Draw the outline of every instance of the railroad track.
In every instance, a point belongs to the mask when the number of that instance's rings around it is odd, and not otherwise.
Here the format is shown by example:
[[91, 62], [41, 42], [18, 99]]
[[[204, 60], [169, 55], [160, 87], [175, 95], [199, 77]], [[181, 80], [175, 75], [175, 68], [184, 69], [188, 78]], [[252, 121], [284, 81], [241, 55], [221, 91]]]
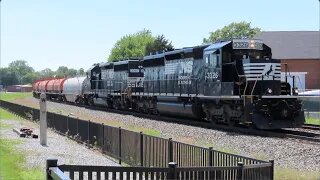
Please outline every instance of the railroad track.
[[[314, 142], [320, 144], [320, 133], [307, 132], [303, 131], [287, 129], [282, 129], [280, 130], [275, 130], [274, 129], [275, 133], [279, 133], [284, 135], [284, 137], [288, 137], [286, 138], [301, 140], [310, 142]], [[301, 128], [302, 130], [305, 128]]]
[[307, 129], [316, 130], [320, 130], [320, 125], [310, 124], [304, 124], [302, 127], [302, 128]]
[[[126, 115], [130, 115], [135, 116], [141, 118], [145, 118], [159, 121], [168, 122], [198, 127], [217, 130], [221, 130], [232, 133], [240, 133], [244, 134], [265, 137], [270, 137], [285, 138], [295, 140], [302, 141], [310, 143], [320, 144], [320, 133], [305, 132], [303, 131], [287, 129], [275, 130], [260, 130], [246, 127], [242, 125], [234, 126], [230, 126], [223, 124], [214, 124], [209, 122], [192, 120], [193, 119], [178, 118], [174, 117], [162, 116], [148, 114], [144, 114], [134, 111], [129, 110], [125, 111], [121, 110], [111, 109], [103, 107], [95, 107], [89, 106], [79, 105], [79, 107], [83, 107], [89, 109], [121, 114]], [[300, 129], [304, 130], [304, 127]]]

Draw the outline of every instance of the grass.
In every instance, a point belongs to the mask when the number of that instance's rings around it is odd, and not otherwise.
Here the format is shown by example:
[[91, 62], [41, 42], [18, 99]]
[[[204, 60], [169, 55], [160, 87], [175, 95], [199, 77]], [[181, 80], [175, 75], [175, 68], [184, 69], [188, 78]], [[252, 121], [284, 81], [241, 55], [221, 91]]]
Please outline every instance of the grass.
[[45, 177], [44, 172], [39, 169], [35, 168], [28, 168], [22, 166], [24, 165], [26, 161], [25, 157], [22, 152], [16, 151], [15, 146], [21, 142], [17, 141], [0, 138], [0, 179], [10, 180], [11, 179], [32, 180], [45, 179]]
[[306, 179], [311, 180], [319, 180], [320, 178], [320, 172], [314, 171], [300, 171], [295, 169], [281, 168], [275, 168], [275, 179], [278, 180], [302, 180]]
[[311, 124], [320, 125], [320, 119], [314, 118], [306, 118], [306, 122], [304, 123], [309, 124]]
[[12, 120], [17, 119], [19, 118], [16, 116], [15, 116], [9, 112], [1, 108], [0, 109], [0, 119]]
[[6, 124], [1, 121], [0, 122], [0, 128], [5, 129], [11, 129], [14, 127], [12, 125]]
[[[38, 180], [45, 179], [45, 175], [43, 171], [41, 169], [37, 168], [29, 168], [23, 166], [26, 164], [26, 158], [23, 152], [18, 151], [15, 147], [17, 145], [21, 143], [23, 141], [15, 140], [10, 140], [2, 138], [0, 138], [0, 179], [9, 180], [13, 179], [30, 180]], [[9, 112], [5, 110], [0, 108], [0, 128], [3, 129], [13, 129], [12, 125], [7, 124], [2, 122], [1, 119], [11, 120], [15, 120], [18, 119], [18, 118]]]
[[8, 93], [1, 92], [0, 94], [0, 98], [1, 100], [10, 101], [18, 99], [22, 99], [24, 98], [31, 97], [32, 95], [32, 93], [30, 92], [24, 93], [26, 92], [6, 92]]
[[126, 128], [126, 129], [137, 132], [142, 132], [147, 135], [158, 137], [162, 136], [161, 135], [161, 132], [157, 130], [148, 128], [133, 126], [134, 125], [130, 125], [124, 128]]

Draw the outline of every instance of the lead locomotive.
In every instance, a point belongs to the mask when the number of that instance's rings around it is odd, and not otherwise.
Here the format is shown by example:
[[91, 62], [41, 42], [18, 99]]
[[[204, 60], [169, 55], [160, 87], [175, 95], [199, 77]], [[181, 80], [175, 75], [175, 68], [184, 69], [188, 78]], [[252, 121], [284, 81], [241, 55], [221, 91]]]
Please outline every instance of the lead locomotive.
[[301, 101], [297, 99], [297, 89], [287, 82], [287, 72], [284, 79], [281, 83], [281, 67], [280, 60], [272, 59], [271, 49], [260, 40], [235, 39], [231, 41], [225, 41], [212, 44], [181, 49], [154, 55], [147, 56], [142, 59], [132, 59], [111, 63], [103, 63], [94, 65], [88, 72], [87, 78], [83, 80], [80, 97], [82, 102], [92, 105], [98, 105], [118, 109], [130, 109], [139, 111], [143, 113], [177, 116], [231, 125], [240, 124], [261, 129], [275, 129], [291, 127], [301, 127], [304, 123], [304, 114]]

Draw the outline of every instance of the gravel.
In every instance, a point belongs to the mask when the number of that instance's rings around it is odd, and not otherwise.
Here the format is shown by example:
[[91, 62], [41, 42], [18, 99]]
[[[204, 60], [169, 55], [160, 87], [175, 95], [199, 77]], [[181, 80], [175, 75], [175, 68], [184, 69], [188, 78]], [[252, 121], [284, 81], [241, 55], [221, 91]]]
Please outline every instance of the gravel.
[[[226, 132], [215, 130], [178, 124], [152, 120], [131, 116], [92, 110], [69, 105], [51, 102], [48, 102], [48, 110], [54, 112], [60, 112], [64, 114], [72, 114], [83, 119], [89, 119], [96, 122], [114, 125], [120, 125], [124, 128], [129, 129], [133, 127], [137, 127], [145, 129], [151, 129], [159, 131], [162, 137], [168, 138], [171, 137], [175, 140], [187, 143], [194, 144], [205, 147], [213, 146], [216, 149], [251, 157], [266, 160], [275, 160], [276, 168], [280, 167], [281, 168], [299, 169], [305, 171], [320, 171], [320, 144], [314, 144], [287, 139], [270, 137], [263, 137]], [[35, 107], [38, 103], [38, 99], [30, 98], [24, 100], [23, 104], [31, 104]]]
[[[58, 134], [50, 130], [47, 131], [47, 146], [42, 146], [39, 139], [27, 138], [20, 138], [16, 133], [12, 131], [12, 128], [0, 128], [0, 134], [2, 138], [18, 140], [21, 142], [16, 146], [18, 150], [24, 152], [26, 157], [26, 161], [25, 168], [42, 168], [45, 172], [46, 160], [48, 158], [58, 158], [58, 164], [90, 165], [109, 166], [120, 166], [116, 163], [110, 158], [97, 151], [88, 148], [81, 144], [76, 143], [76, 142]], [[33, 128], [34, 132], [39, 135], [39, 125], [25, 120], [5, 120], [1, 119], [2, 123], [13, 127], [18, 129], [22, 127], [29, 127]]]

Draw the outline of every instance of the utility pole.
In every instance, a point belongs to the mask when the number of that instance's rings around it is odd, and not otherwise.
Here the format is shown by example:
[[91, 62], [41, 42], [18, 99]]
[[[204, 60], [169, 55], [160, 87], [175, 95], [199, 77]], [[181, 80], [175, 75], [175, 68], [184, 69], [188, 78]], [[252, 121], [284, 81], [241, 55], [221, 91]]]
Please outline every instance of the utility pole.
[[46, 95], [45, 93], [41, 93], [40, 98], [40, 102], [39, 100], [40, 106], [40, 144], [43, 146], [47, 146], [47, 108], [46, 99]]

